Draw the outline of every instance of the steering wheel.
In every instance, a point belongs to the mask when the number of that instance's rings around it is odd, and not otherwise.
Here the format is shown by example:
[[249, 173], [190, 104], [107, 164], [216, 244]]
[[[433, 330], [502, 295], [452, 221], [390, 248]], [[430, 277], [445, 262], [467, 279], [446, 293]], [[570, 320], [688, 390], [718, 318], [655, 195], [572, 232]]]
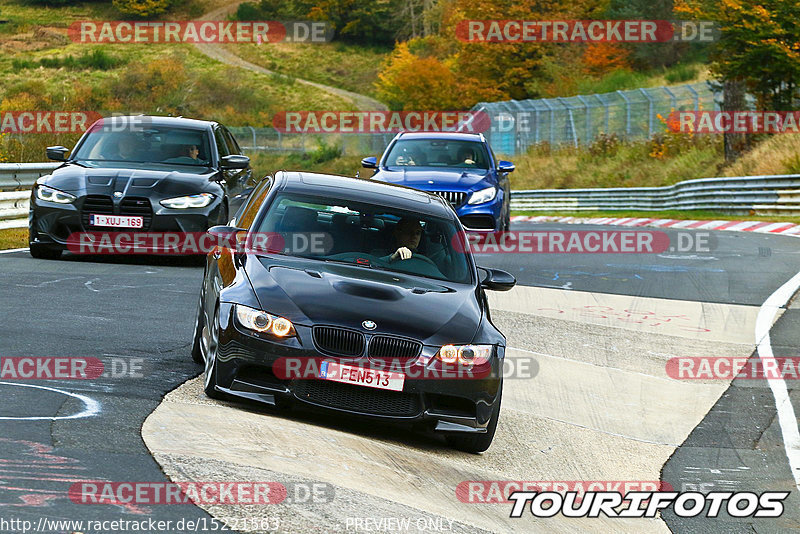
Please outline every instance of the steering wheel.
[[432, 260], [429, 258], [421, 254], [417, 253], [412, 253], [412, 255], [410, 259], [416, 259], [424, 261], [437, 268], [437, 270], [439, 269], [438, 265]]

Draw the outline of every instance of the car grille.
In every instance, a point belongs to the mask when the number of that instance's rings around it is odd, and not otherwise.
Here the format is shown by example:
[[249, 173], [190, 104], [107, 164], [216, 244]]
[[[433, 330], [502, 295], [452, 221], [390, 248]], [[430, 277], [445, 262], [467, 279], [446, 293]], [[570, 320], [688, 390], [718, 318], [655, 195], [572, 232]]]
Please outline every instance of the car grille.
[[435, 191], [434, 193], [442, 197], [449, 202], [452, 206], [459, 206], [465, 202], [467, 194], [464, 192], [442, 191]]
[[125, 197], [120, 204], [120, 214], [127, 216], [141, 216], [143, 219], [143, 230], [149, 228], [151, 224], [153, 215], [150, 200], [146, 198], [134, 197]]
[[[149, 229], [152, 222], [153, 214], [149, 199], [141, 197], [125, 197], [120, 203], [119, 215], [130, 216], [139, 216], [143, 218], [143, 227], [140, 229], [125, 229], [128, 231], [145, 231]], [[84, 200], [81, 212], [81, 220], [84, 228], [91, 229], [104, 228], [90, 225], [90, 214], [111, 215], [115, 214], [114, 205], [111, 196], [95, 195], [89, 195]]]
[[323, 406], [353, 411], [361, 413], [378, 415], [411, 417], [419, 414], [422, 409], [420, 397], [416, 394], [381, 390], [367, 387], [344, 384], [322, 380], [298, 380], [293, 383], [293, 393], [297, 398]]
[[410, 359], [417, 357], [422, 349], [422, 343], [416, 341], [390, 336], [375, 336], [370, 340], [369, 347], [369, 356], [372, 358], [378, 358], [382, 359], [387, 358]]
[[84, 228], [91, 228], [90, 221], [90, 214], [111, 215], [114, 213], [114, 207], [111, 197], [99, 195], [89, 195], [84, 200], [81, 213], [81, 220]]
[[314, 342], [318, 350], [322, 352], [338, 356], [353, 357], [362, 356], [365, 346], [365, 339], [363, 334], [356, 331], [333, 327], [316, 326], [312, 328]]

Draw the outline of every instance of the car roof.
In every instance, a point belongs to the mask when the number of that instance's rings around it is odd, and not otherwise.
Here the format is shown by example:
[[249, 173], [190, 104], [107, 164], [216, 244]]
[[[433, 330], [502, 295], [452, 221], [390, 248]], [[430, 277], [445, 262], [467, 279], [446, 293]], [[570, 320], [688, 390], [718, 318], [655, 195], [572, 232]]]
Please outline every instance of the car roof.
[[179, 117], [162, 116], [140, 115], [131, 115], [129, 116], [118, 116], [106, 117], [100, 120], [110, 119], [124, 123], [136, 124], [136, 121], [147, 121], [156, 126], [168, 126], [189, 128], [196, 129], [204, 129], [219, 124], [215, 121], [210, 121]]
[[482, 135], [477, 133], [453, 132], [402, 132], [396, 137], [403, 139], [436, 139], [459, 140], [482, 142], [484, 139]]
[[286, 192], [308, 194], [325, 197], [350, 200], [400, 209], [416, 211], [424, 214], [453, 219], [452, 210], [444, 199], [438, 195], [404, 186], [366, 179], [317, 173], [290, 171], [282, 171], [275, 174], [276, 185]]

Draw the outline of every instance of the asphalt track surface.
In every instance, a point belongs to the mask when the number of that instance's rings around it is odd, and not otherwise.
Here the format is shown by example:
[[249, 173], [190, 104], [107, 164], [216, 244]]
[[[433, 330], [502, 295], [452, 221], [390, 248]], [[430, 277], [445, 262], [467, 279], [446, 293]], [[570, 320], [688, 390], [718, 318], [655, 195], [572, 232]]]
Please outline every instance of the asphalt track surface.
[[[777, 520], [681, 519], [670, 516], [642, 523], [508, 519], [510, 504], [465, 504], [454, 497], [457, 483], [468, 480], [664, 480], [677, 489], [791, 490], [793, 484], [770, 390], [757, 380], [690, 384], [665, 377], [664, 360], [676, 356], [752, 355], [753, 320], [758, 308], [776, 288], [800, 271], [800, 240], [791, 237], [713, 232], [712, 251], [653, 254], [518, 254], [478, 255], [478, 264], [506, 269], [518, 277], [520, 288], [492, 299], [494, 321], [507, 335], [513, 358], [535, 357], [540, 373], [532, 380], [509, 381], [495, 444], [482, 456], [449, 452], [438, 437], [310, 414], [280, 414], [251, 405], [217, 403], [203, 398], [193, 378], [202, 371], [189, 356], [192, 322], [202, 269], [187, 260], [171, 258], [108, 258], [65, 256], [61, 261], [37, 261], [23, 251], [0, 255], [1, 357], [86, 356], [117, 365], [118, 374], [89, 381], [3, 380], [0, 426], [4, 468], [0, 472], [0, 519], [140, 519], [179, 520], [266, 514], [281, 521], [281, 531], [343, 531], [346, 517], [408, 517], [447, 531], [552, 531], [581, 529], [635, 531], [777, 532], [800, 527], [800, 500], [795, 492], [787, 499], [785, 516]], [[167, 482], [167, 475], [176, 480], [242, 480], [321, 481], [336, 486], [335, 502], [320, 506], [281, 505], [269, 510], [200, 508], [192, 505], [116, 506], [71, 503], [67, 491], [77, 480]], [[798, 356], [800, 310], [788, 307], [771, 331], [775, 356]], [[514, 230], [611, 230], [607, 227], [514, 224]], [[632, 321], [647, 308], [655, 308], [647, 321]], [[790, 397], [797, 412], [800, 399], [789, 382]], [[126, 362], [138, 367], [132, 375], [119, 368]], [[214, 435], [215, 427], [232, 432], [227, 436]]]

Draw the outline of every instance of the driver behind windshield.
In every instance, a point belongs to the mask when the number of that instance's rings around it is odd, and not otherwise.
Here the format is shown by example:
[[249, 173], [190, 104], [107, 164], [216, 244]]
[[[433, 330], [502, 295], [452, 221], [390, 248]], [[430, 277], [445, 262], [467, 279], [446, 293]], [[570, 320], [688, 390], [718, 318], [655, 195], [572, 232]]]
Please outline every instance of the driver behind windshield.
[[374, 256], [385, 256], [379, 259], [391, 262], [410, 259], [419, 246], [423, 230], [420, 221], [414, 218], [404, 217], [394, 226], [393, 237], [395, 242], [396, 250], [389, 255], [382, 254], [383, 251], [373, 251]]

